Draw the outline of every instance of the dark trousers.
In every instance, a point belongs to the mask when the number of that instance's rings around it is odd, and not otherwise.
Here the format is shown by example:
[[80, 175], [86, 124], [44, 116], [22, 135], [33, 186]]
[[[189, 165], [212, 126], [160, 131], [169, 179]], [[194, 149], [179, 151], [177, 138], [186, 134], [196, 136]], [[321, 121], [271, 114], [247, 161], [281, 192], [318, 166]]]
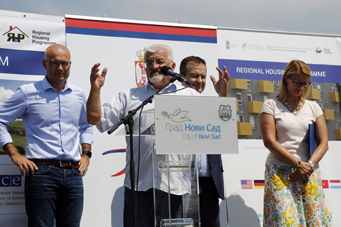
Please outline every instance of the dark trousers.
[[219, 195], [215, 185], [212, 177], [199, 177], [199, 182], [200, 204], [201, 226], [202, 227], [220, 227], [220, 219], [219, 214], [220, 213], [219, 206]]
[[56, 219], [56, 227], [79, 227], [83, 209], [83, 199], [84, 195], [83, 190], [83, 182], [82, 177], [78, 169], [72, 168], [63, 168], [50, 165], [37, 165], [38, 168], [33, 175], [25, 176], [25, 194], [26, 210], [28, 218], [28, 227], [54, 227], [54, 219]]
[[[168, 195], [169, 194], [155, 188], [155, 201], [154, 199], [153, 190], [154, 189], [150, 189], [146, 191], [136, 191], [137, 204], [136, 221], [136, 227], [149, 227], [160, 226], [161, 219], [169, 219], [168, 199]], [[124, 198], [124, 227], [131, 227], [132, 225], [131, 218], [132, 220], [131, 209], [131, 190], [125, 187]], [[182, 195], [171, 195], [171, 218], [182, 218], [183, 216]], [[156, 208], [154, 211], [154, 201]], [[156, 220], [154, 219], [156, 215]]]

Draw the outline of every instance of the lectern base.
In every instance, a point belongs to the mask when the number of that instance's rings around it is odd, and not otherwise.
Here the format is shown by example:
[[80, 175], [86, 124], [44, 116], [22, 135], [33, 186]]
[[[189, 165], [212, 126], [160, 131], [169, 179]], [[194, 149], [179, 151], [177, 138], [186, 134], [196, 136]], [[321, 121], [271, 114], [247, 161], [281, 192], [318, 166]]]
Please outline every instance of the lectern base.
[[193, 219], [189, 218], [182, 218], [178, 219], [162, 219], [161, 221], [161, 225], [159, 226], [164, 227], [178, 226], [185, 227], [194, 227], [194, 223]]

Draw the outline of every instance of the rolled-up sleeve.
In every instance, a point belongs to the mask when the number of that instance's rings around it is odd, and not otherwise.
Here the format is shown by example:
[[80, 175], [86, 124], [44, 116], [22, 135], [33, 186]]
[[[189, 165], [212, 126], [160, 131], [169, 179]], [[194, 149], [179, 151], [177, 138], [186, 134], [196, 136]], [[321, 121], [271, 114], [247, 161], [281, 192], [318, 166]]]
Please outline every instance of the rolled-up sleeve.
[[126, 96], [122, 94], [124, 93], [120, 93], [115, 97], [114, 97], [110, 103], [106, 103], [102, 105], [102, 114], [101, 119], [102, 123], [101, 125], [97, 125], [97, 129], [102, 133], [108, 130], [120, 121], [120, 119], [124, 117], [124, 108], [126, 101]]
[[9, 143], [13, 143], [13, 142], [12, 138], [7, 129], [8, 124], [9, 125], [24, 113], [25, 113], [28, 104], [27, 99], [25, 95], [20, 88], [1, 106], [0, 107], [0, 147], [2, 147]]

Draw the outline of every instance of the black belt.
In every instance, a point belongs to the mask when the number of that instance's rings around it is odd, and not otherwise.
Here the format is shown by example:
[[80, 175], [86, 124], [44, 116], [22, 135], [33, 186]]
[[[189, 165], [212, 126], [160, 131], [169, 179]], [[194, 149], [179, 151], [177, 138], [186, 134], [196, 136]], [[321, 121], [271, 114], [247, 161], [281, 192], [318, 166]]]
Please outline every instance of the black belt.
[[67, 167], [72, 168], [72, 167], [77, 169], [79, 168], [78, 163], [80, 162], [74, 162], [65, 160], [61, 160], [45, 159], [28, 159], [31, 161], [35, 163], [35, 164], [48, 165], [53, 165], [59, 167]]
[[212, 181], [213, 179], [213, 177], [211, 176], [209, 177], [199, 177], [199, 181], [204, 182], [208, 181]]

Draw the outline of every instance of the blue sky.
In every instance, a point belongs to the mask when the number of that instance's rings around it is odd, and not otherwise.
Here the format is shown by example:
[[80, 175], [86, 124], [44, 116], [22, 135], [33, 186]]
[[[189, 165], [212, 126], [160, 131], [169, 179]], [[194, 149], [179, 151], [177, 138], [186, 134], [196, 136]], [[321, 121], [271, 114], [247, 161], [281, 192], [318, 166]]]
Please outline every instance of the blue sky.
[[18, 87], [24, 84], [31, 83], [33, 82], [31, 81], [24, 81], [12, 80], [8, 80], [0, 79], [0, 106], [11, 97]]
[[165, 22], [207, 25], [214, 25], [230, 27], [265, 29], [284, 31], [294, 31], [306, 33], [317, 33], [341, 35], [341, 28], [340, 24], [341, 20], [341, 0], [276, 0], [240, 0], [236, 1], [228, 0], [174, 0], [170, 1], [154, 0], [74, 0], [45, 1], [31, 0], [0, 0], [0, 9], [21, 12], [61, 16], [66, 14], [88, 16], [103, 17], [125, 19]]
[[24, 81], [12, 80], [8, 80], [0, 79], [0, 86], [4, 87], [7, 90], [12, 90], [14, 93], [18, 87], [24, 84], [31, 83], [33, 82], [31, 81]]

